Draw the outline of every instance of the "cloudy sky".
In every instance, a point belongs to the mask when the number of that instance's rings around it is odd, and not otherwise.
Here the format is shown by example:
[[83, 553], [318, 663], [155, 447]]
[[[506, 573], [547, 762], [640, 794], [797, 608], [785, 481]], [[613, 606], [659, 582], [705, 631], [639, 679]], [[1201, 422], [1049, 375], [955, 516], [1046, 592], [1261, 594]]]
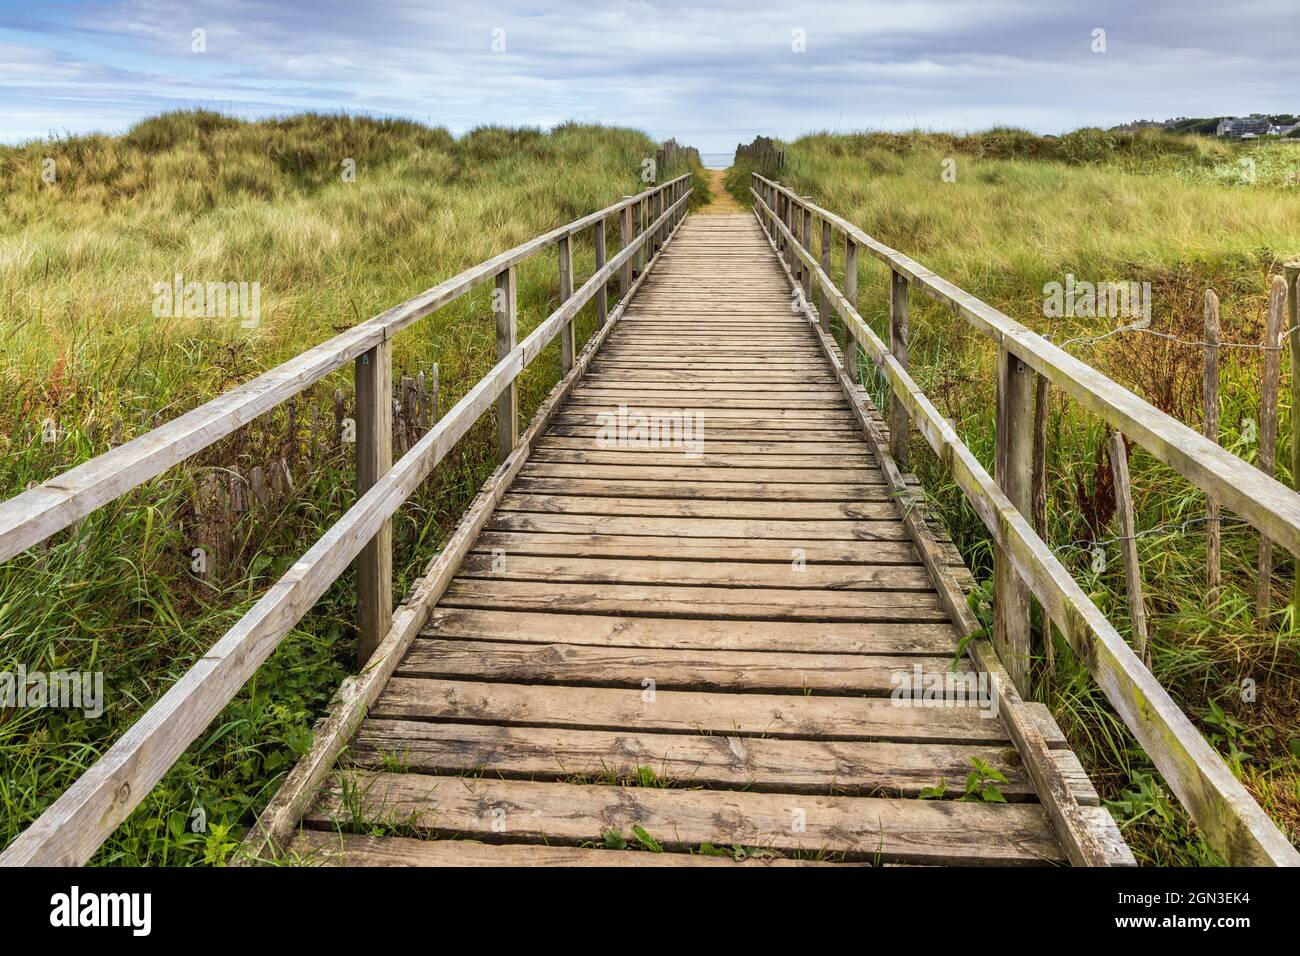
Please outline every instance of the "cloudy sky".
[[813, 129], [926, 128], [962, 131], [1009, 123], [1048, 133], [1150, 117], [1300, 111], [1296, 64], [1300, 27], [1296, 0], [972, 0], [629, 2], [623, 0], [474, 2], [452, 0], [0, 0], [0, 141], [11, 142], [71, 131], [121, 131], [144, 116], [198, 105], [250, 117], [310, 110], [396, 115], [445, 126], [458, 133], [483, 123], [549, 125], [571, 119], [631, 125], [711, 151], [727, 150], [759, 133], [789, 137]]

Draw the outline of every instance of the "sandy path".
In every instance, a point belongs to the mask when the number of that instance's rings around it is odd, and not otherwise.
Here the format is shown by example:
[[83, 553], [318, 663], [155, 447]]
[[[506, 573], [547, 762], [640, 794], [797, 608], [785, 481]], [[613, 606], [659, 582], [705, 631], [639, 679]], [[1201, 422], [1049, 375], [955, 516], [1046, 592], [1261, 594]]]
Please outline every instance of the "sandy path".
[[712, 200], [708, 205], [696, 210], [695, 215], [730, 215], [743, 213], [747, 210], [725, 189], [724, 180], [726, 170], [714, 169], [707, 171], [709, 175]]

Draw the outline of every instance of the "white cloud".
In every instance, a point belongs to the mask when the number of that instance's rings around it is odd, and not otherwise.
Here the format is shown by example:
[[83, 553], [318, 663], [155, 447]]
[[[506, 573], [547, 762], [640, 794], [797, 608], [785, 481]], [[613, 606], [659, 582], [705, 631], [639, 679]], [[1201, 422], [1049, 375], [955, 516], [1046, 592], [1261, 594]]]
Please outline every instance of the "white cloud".
[[[481, 123], [537, 124], [568, 116], [597, 117], [719, 149], [759, 132], [787, 136], [823, 126], [970, 128], [1004, 122], [1053, 132], [1084, 123], [1109, 125], [1138, 117], [1262, 110], [1299, 110], [1279, 68], [1294, 47], [1293, 12], [1279, 0], [1100, 1], [1084, 10], [1027, 0], [895, 0], [888, 2], [729, 0], [714, 3], [619, 0], [581, 5], [535, 0], [486, 3], [404, 0], [368, 5], [351, 0], [94, 0], [0, 13], [0, 98], [11, 107], [0, 114], [0, 139], [32, 136], [33, 117], [42, 117], [41, 129], [123, 128], [152, 111], [210, 101], [252, 115], [308, 109], [344, 109], [405, 115], [462, 130]], [[1107, 30], [1107, 53], [1094, 55], [1089, 47], [1094, 26]], [[207, 52], [189, 51], [194, 28], [206, 30]], [[506, 52], [492, 53], [493, 29], [504, 29]], [[804, 31], [806, 53], [790, 48], [794, 30]]]

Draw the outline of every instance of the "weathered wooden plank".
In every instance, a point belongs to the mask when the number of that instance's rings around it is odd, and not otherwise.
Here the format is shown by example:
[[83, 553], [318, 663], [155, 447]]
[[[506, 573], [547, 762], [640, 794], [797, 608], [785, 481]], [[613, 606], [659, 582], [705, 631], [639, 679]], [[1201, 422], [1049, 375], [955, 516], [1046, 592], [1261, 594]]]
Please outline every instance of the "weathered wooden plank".
[[958, 638], [951, 625], [940, 623], [822, 623], [640, 617], [590, 616], [573, 613], [545, 613], [440, 607], [431, 612], [424, 634], [430, 637], [634, 647], [859, 654], [952, 656]]
[[837, 459], [847, 457], [860, 461], [867, 459], [866, 445], [857, 440], [796, 441], [729, 440], [712, 437], [701, 420], [698, 425], [663, 425], [658, 437], [643, 436], [633, 432], [624, 436], [549, 436], [539, 440], [538, 451], [552, 450], [643, 452], [652, 454], [677, 453], [720, 455], [752, 455], [809, 456], [814, 460], [823, 457]]
[[792, 469], [802, 476], [802, 481], [816, 481], [820, 477], [833, 481], [852, 480], [852, 476], [862, 475], [867, 459], [866, 453], [835, 455], [784, 454], [777, 452], [710, 452], [707, 445], [702, 453], [692, 452], [688, 445], [676, 450], [597, 449], [585, 450], [556, 448], [552, 446], [535, 450], [536, 462], [594, 465], [657, 466], [694, 466], [701, 469], [728, 469], [737, 472], [744, 468], [771, 469]]
[[[760, 690], [776, 693], [886, 696], [921, 669], [923, 673], [943, 675], [950, 670], [952, 658], [932, 657], [794, 653], [622, 647], [555, 643], [550, 644], [421, 638], [414, 641], [396, 673], [401, 676], [596, 687], [642, 687], [646, 685], [677, 690]], [[961, 662], [954, 673], [965, 674], [968, 668]]]
[[847, 794], [914, 797], [944, 781], [951, 786], [945, 796], [958, 798], [974, 758], [988, 763], [1009, 778], [998, 789], [1009, 800], [1033, 799], [1033, 789], [1022, 776], [1014, 749], [987, 745], [820, 741], [622, 731], [600, 731], [371, 719], [362, 724], [351, 749], [351, 764], [370, 769], [401, 769], [425, 774], [490, 776], [510, 779], [603, 782], [636, 777], [641, 768], [652, 770], [659, 784], [716, 789], [740, 788], [763, 792]]
[[287, 856], [295, 864], [312, 866], [497, 867], [732, 867], [850, 866], [854, 864], [792, 859], [762, 854], [744, 857], [703, 855], [699, 853], [659, 853], [531, 844], [492, 844], [460, 839], [426, 840], [392, 836], [378, 837], [325, 830], [303, 830], [294, 837]]
[[798, 560], [811, 566], [826, 563], [867, 564], [914, 564], [918, 559], [915, 548], [907, 541], [847, 541], [768, 538], [749, 540], [730, 538], [686, 538], [669, 535], [570, 533], [549, 531], [517, 532], [489, 530], [479, 537], [481, 549], [509, 554], [596, 556], [712, 561], [769, 562], [787, 565]]
[[663, 846], [684, 849], [706, 843], [771, 847], [787, 852], [844, 854], [849, 858], [887, 862], [1038, 865], [1062, 859], [1040, 807], [1034, 805], [943, 802], [882, 798], [675, 790], [491, 780], [355, 771], [339, 775], [307, 818], [316, 826], [349, 823], [354, 805], [370, 820], [387, 821], [427, 832], [480, 836], [506, 833], [512, 841], [571, 844], [602, 841], [604, 830], [641, 826]]
[[645, 730], [684, 734], [715, 734], [782, 739], [809, 739], [1006, 745], [1006, 730], [992, 712], [972, 705], [938, 706], [900, 706], [888, 698], [718, 693], [635, 688], [573, 687], [394, 677], [372, 709], [372, 718], [438, 720], [517, 726], [543, 726], [598, 730]]
[[489, 607], [531, 610], [582, 611], [594, 614], [652, 614], [656, 616], [719, 617], [838, 621], [947, 621], [947, 616], [931, 593], [867, 591], [843, 592], [772, 588], [739, 588], [726, 590], [706, 587], [588, 584], [578, 588], [541, 582], [486, 581], [479, 579], [459, 579], [450, 585], [441, 603], [454, 607]]
[[499, 507], [500, 511], [553, 514], [762, 519], [784, 520], [791, 519], [825, 521], [848, 520], [889, 520], [896, 517], [896, 508], [892, 503], [875, 501], [843, 502], [802, 502], [796, 501], [694, 500], [678, 498], [627, 498], [554, 494], [544, 495], [516, 492], [504, 499]]
[[753, 539], [766, 538], [821, 540], [899, 541], [907, 539], [905, 531], [897, 521], [864, 521], [860, 520], [816, 521], [749, 519], [641, 517], [554, 514], [541, 515], [518, 512], [500, 512], [493, 517], [490, 529], [503, 531], [554, 532], [593, 534], [640, 534], [663, 536]]
[[546, 557], [518, 555], [500, 547], [489, 554], [476, 554], [465, 559], [461, 572], [464, 576], [495, 580], [521, 580], [581, 583], [663, 584], [722, 587], [793, 587], [807, 589], [929, 591], [933, 585], [919, 564], [911, 566], [888, 565], [806, 564], [806, 559], [783, 562], [713, 562], [660, 559], [620, 559], [607, 556], [593, 557]]

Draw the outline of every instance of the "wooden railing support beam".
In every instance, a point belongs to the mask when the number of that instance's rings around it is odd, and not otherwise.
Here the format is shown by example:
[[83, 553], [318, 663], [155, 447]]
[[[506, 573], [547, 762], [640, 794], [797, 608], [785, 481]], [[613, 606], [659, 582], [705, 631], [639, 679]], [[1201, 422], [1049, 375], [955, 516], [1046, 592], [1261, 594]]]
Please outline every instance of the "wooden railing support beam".
[[[517, 295], [515, 270], [512, 266], [497, 275], [493, 301], [493, 308], [496, 324], [497, 356], [498, 362], [511, 352], [517, 344]], [[503, 461], [515, 448], [518, 438], [518, 394], [517, 385], [513, 380], [496, 401], [497, 423], [497, 445], [498, 459]]]
[[[559, 300], [562, 305], [573, 295], [573, 269], [572, 238], [566, 237], [557, 244], [559, 276]], [[575, 319], [571, 318], [562, 326], [560, 346], [562, 375], [566, 375], [573, 367], [576, 357], [576, 331], [574, 325]]]
[[[355, 365], [356, 420], [356, 485], [359, 499], [392, 468], [392, 341], [386, 340], [357, 358]], [[393, 609], [392, 523], [386, 520], [372, 539], [363, 547], [356, 560], [357, 582], [357, 669], [365, 665], [391, 625]]]
[[[602, 219], [594, 228], [593, 236], [595, 260], [595, 270], [599, 271], [606, 263], [606, 223]], [[603, 326], [608, 320], [608, 283], [601, 286], [596, 295], [597, 322], [599, 326]]]
[[[858, 247], [851, 237], [846, 235], [845, 239], [844, 270], [844, 295], [849, 304], [856, 310], [857, 306]], [[856, 333], [849, 323], [845, 323], [849, 354], [847, 358], [849, 366], [849, 373], [851, 381], [856, 384], [861, 383], [861, 363], [860, 344]]]
[[[632, 209], [629, 204], [618, 213], [620, 250], [626, 249], [633, 236], [632, 229]], [[619, 293], [620, 301], [626, 297], [632, 281], [632, 263], [630, 259], [619, 271]], [[624, 195], [624, 201], [633, 197]]]
[[[905, 370], [909, 368], [909, 309], [910, 284], [908, 278], [895, 270], [891, 270], [890, 293], [890, 334], [889, 341], [891, 353]], [[910, 420], [906, 409], [891, 391], [888, 402], [891, 454], [902, 470], [906, 471], [909, 465], [908, 443], [910, 428]]]
[[[1033, 406], [1035, 386], [1033, 372], [1004, 348], [998, 354], [995, 481], [1021, 515], [1031, 514], [1032, 496]], [[995, 547], [994, 578], [994, 618], [993, 643], [997, 653], [1022, 695], [1029, 696], [1031, 667], [1030, 589], [1017, 572], [1013, 562], [1001, 547]]]
[[[830, 221], [823, 217], [821, 221], [820, 240], [820, 266], [825, 273], [830, 274], [831, 266], [831, 253], [832, 233]], [[830, 311], [826, 292], [823, 288], [820, 292], [818, 307], [820, 324], [825, 331], [830, 331]]]

